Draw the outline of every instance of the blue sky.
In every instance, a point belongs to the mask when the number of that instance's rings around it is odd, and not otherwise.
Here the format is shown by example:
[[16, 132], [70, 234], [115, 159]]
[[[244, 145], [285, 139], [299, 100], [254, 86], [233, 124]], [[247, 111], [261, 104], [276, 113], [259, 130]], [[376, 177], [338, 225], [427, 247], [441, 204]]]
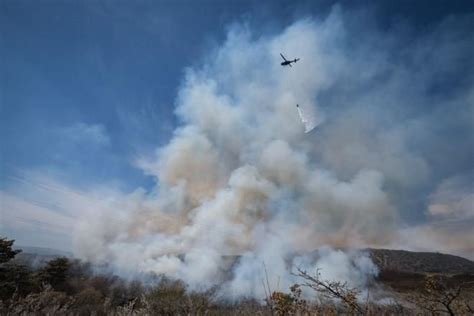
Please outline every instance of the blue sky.
[[[415, 4], [410, 1], [387, 1], [369, 5], [364, 1], [304, 1], [292, 3], [284, 1], [136, 1], [22, 1], [2, 1], [0, 14], [2, 34], [1, 47], [2, 54], [1, 119], [1, 185], [18, 168], [47, 168], [75, 181], [107, 181], [117, 178], [126, 179], [131, 189], [137, 185], [151, 185], [145, 176], [129, 163], [135, 156], [152, 150], [168, 141], [177, 122], [173, 112], [176, 94], [186, 68], [200, 63], [213, 47], [222, 41], [231, 23], [245, 22], [263, 34], [278, 32], [299, 17], [326, 15], [334, 3], [339, 3], [348, 8], [369, 8], [375, 12], [375, 22], [379, 28], [385, 28], [406, 19], [420, 30], [450, 14], [472, 10], [469, 1], [457, 1], [449, 5], [444, 1], [420, 1]], [[106, 137], [106, 141], [98, 141], [97, 137]]]
[[[7, 1], [2, 3], [2, 160], [2, 172], [7, 176], [13, 168], [52, 167], [59, 172], [87, 181], [106, 180], [116, 177], [124, 177], [134, 185], [145, 180], [142, 175], [131, 167], [129, 161], [136, 154], [167, 141], [176, 123], [173, 114], [174, 99], [184, 68], [199, 59], [207, 43], [223, 34], [224, 17], [230, 8], [215, 9], [214, 5], [208, 4], [205, 9], [215, 10], [216, 14], [195, 14], [196, 10], [205, 10], [185, 3], [139, 3], [132, 5], [85, 1], [74, 4], [68, 1]], [[61, 131], [75, 125], [75, 133], [84, 133], [71, 142]], [[94, 138], [106, 133], [107, 142], [95, 142]], [[86, 132], [88, 127], [98, 135]]]
[[[45, 202], [45, 198], [33, 198], [30, 193], [21, 193], [22, 181], [47, 175], [77, 189], [86, 190], [90, 187], [109, 187], [125, 192], [132, 192], [139, 188], [149, 191], [160, 184], [156, 175], [149, 175], [136, 165], [137, 159], [151, 155], [171, 140], [175, 129], [183, 124], [182, 119], [174, 114], [177, 95], [184, 82], [187, 69], [205, 68], [210, 59], [226, 40], [229, 30], [236, 25], [246, 25], [255, 39], [277, 35], [299, 19], [316, 19], [326, 17], [337, 2], [345, 12], [356, 12], [345, 21], [360, 26], [358, 11], [370, 18], [361, 30], [401, 35], [389, 44], [400, 51], [390, 56], [393, 62], [416, 63], [416, 59], [406, 59], [402, 47], [415, 43], [426, 35], [431, 40], [438, 40], [434, 34], [446, 24], [453, 42], [464, 37], [471, 24], [467, 17], [474, 12], [472, 1], [379, 1], [372, 3], [365, 1], [95, 1], [17, 1], [7, 0], [0, 3], [0, 189], [18, 198]], [[456, 179], [456, 187], [468, 181], [458, 175], [472, 173], [472, 129], [468, 123], [460, 123], [455, 119], [463, 112], [454, 112], [452, 120], [436, 126], [429, 121], [424, 123], [443, 141], [438, 142], [425, 135], [413, 134], [406, 146], [419, 147], [415, 140], [418, 136], [423, 145], [419, 148], [432, 173], [433, 184], [399, 189], [398, 184], [390, 188], [393, 199], [402, 199], [397, 205], [409, 222], [425, 220], [425, 213], [410, 210], [427, 206], [427, 200], [446, 179]], [[443, 117], [437, 112], [437, 100], [464, 94], [472, 83], [472, 63], [463, 63], [469, 50], [473, 51], [472, 42], [456, 47], [454, 61], [439, 69], [440, 79], [432, 82], [421, 106], [399, 112], [394, 107], [391, 118], [415, 117], [428, 113], [434, 117]], [[42, 247], [49, 244], [67, 250], [71, 243], [57, 243], [58, 236], [44, 228], [11, 227], [4, 222], [0, 227], [5, 233], [25, 243], [35, 244], [31, 234], [38, 229]], [[327, 105], [322, 107], [328, 114], [341, 112], [344, 107], [331, 106], [338, 96], [328, 88], [317, 97]], [[463, 147], [453, 163], [447, 152]], [[2, 206], [3, 217], [8, 217], [12, 211]], [[325, 166], [334, 168], [343, 179], [345, 171], [334, 166]], [[413, 191], [420, 195], [419, 201], [412, 200]], [[434, 148], [442, 148], [438, 156], [432, 155]], [[365, 33], [354, 33], [354, 41]], [[412, 78], [424, 71], [419, 68]], [[447, 39], [447, 54], [451, 47]], [[350, 51], [350, 40], [346, 45]]]

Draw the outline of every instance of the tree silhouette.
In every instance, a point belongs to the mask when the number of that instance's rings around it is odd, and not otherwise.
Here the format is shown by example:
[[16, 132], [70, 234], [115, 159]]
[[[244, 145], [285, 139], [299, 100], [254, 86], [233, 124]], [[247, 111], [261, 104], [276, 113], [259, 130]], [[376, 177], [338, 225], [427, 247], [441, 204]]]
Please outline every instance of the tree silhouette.
[[15, 294], [20, 295], [25, 295], [34, 288], [31, 279], [31, 275], [30, 271], [26, 266], [15, 263], [11, 261], [22, 250], [13, 250], [14, 239], [13, 241], [3, 237], [0, 240], [0, 300], [5, 300], [10, 298]]
[[21, 250], [13, 250], [13, 245], [15, 240], [9, 240], [5, 237], [1, 237], [0, 240], [0, 264], [5, 263], [9, 261], [14, 258], [17, 254], [21, 252]]
[[69, 270], [71, 266], [69, 259], [65, 257], [59, 257], [48, 262], [48, 264], [40, 270], [38, 271], [37, 276], [38, 281], [42, 284], [50, 284], [55, 290], [62, 291], [68, 291], [68, 286], [67, 282], [69, 274]]

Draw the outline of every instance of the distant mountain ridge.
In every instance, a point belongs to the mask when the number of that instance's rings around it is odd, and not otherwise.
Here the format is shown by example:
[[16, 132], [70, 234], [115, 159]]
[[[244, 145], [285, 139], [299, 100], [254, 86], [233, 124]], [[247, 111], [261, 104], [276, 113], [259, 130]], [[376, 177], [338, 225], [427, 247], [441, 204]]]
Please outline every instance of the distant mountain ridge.
[[369, 248], [364, 250], [368, 252], [372, 260], [381, 271], [394, 271], [408, 273], [432, 273], [455, 274], [474, 274], [474, 262], [465, 258], [453, 255], [431, 252], [415, 252], [403, 250], [379, 249]]
[[22, 246], [16, 246], [13, 248], [23, 250], [15, 256], [14, 261], [21, 264], [38, 268], [46, 265], [48, 261], [60, 257], [65, 257], [72, 258], [73, 254], [69, 252], [51, 248], [40, 247]]
[[13, 248], [17, 249], [21, 249], [23, 253], [33, 254], [37, 255], [52, 256], [58, 257], [59, 256], [71, 257], [74, 255], [70, 252], [52, 248], [43, 247], [27, 246], [22, 246], [20, 245]]

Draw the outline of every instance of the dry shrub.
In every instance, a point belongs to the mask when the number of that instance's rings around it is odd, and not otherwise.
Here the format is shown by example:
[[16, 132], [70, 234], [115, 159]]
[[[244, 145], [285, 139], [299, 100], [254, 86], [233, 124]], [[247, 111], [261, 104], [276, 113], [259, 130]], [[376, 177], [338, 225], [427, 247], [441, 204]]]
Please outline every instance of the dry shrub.
[[430, 275], [425, 278], [424, 288], [414, 293], [407, 296], [407, 300], [416, 306], [421, 311], [430, 314], [466, 315], [474, 315], [474, 312], [472, 306], [472, 296], [470, 296], [468, 290], [473, 285], [469, 283], [449, 284], [447, 279], [445, 277], [438, 275]]
[[71, 297], [67, 296], [65, 293], [56, 291], [50, 286], [46, 285], [42, 291], [38, 293], [28, 295], [13, 302], [8, 309], [8, 315], [65, 315], [73, 302]]
[[149, 290], [143, 297], [142, 302], [145, 312], [149, 315], [186, 315], [190, 314], [197, 315], [202, 315], [207, 313], [211, 309], [213, 305], [211, 301], [212, 292], [196, 293], [188, 292], [185, 285], [182, 281], [172, 280], [163, 277], [160, 281], [159, 284]]
[[312, 289], [318, 293], [321, 297], [341, 302], [345, 307], [348, 313], [353, 314], [364, 314], [364, 309], [359, 304], [357, 299], [360, 292], [358, 289], [349, 287], [346, 282], [321, 280], [319, 270], [316, 270], [316, 275], [311, 275], [305, 271], [298, 268], [296, 275], [303, 279], [302, 285]]
[[302, 292], [300, 285], [296, 284], [290, 288], [290, 294], [285, 293], [281, 292], [273, 292], [270, 297], [267, 301], [267, 304], [271, 307], [274, 314], [279, 315], [302, 315], [310, 313], [310, 307], [307, 301], [301, 298]]
[[76, 315], [81, 315], [102, 314], [106, 314], [106, 307], [104, 298], [102, 294], [97, 290], [93, 288], [87, 288], [76, 294], [73, 298], [73, 302], [71, 306], [71, 310], [73, 310]]

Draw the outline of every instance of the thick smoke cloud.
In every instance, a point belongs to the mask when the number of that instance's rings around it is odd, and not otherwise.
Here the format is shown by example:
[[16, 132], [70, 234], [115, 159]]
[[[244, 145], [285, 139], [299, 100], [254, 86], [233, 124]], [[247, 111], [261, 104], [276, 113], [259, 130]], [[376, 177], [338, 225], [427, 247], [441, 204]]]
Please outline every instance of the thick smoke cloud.
[[[287, 288], [294, 280], [290, 274], [291, 266], [299, 264], [310, 268], [315, 261], [327, 278], [348, 280], [353, 285], [361, 286], [376, 269], [367, 257], [359, 253], [344, 253], [324, 246], [351, 248], [394, 246], [400, 248], [449, 251], [453, 248], [440, 237], [434, 244], [421, 242], [414, 245], [410, 240], [432, 239], [426, 232], [431, 217], [446, 214], [472, 214], [462, 202], [449, 211], [439, 201], [458, 196], [453, 191], [461, 190], [469, 203], [473, 187], [464, 181], [442, 182], [455, 172], [462, 173], [472, 167], [472, 159], [473, 63], [466, 48], [473, 43], [459, 25], [469, 20], [447, 20], [424, 34], [411, 34], [408, 26], [382, 32], [361, 22], [362, 13], [352, 14], [335, 7], [326, 18], [297, 21], [277, 35], [260, 36], [241, 24], [231, 27], [226, 40], [201, 67], [188, 69], [176, 102], [176, 114], [181, 123], [168, 145], [157, 150], [156, 157], [139, 158], [137, 165], [156, 179], [156, 191], [151, 193], [138, 191], [129, 196], [117, 198], [79, 223], [75, 233], [76, 255], [94, 262], [111, 262], [123, 273], [152, 272], [182, 279], [194, 289], [204, 289], [217, 284], [226, 284], [222, 294], [233, 297], [244, 295], [263, 296], [263, 262], [267, 268], [272, 287]], [[298, 115], [296, 103], [315, 117], [316, 129], [306, 134]], [[302, 59], [293, 68], [280, 67], [279, 52]], [[312, 261], [305, 254], [321, 247], [318, 258]], [[460, 243], [472, 242], [472, 235], [465, 231]], [[460, 244], [455, 250], [463, 249], [470, 256], [469, 249]]]

